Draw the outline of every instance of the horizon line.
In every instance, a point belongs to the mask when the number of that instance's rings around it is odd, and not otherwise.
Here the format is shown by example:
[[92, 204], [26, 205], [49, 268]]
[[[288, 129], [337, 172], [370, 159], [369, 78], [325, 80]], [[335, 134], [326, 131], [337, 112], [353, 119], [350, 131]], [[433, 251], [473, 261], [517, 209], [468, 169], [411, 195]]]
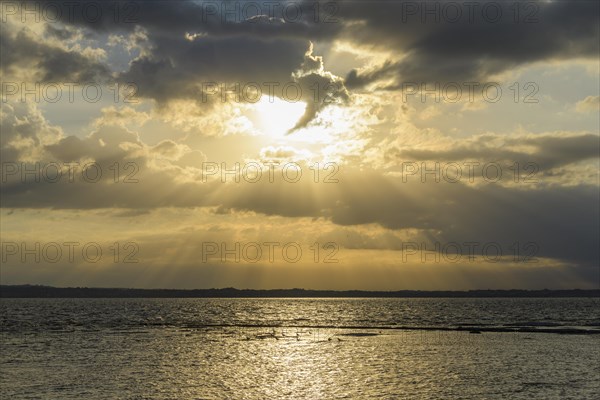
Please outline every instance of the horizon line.
[[264, 297], [327, 297], [465, 297], [545, 297], [549, 295], [559, 297], [600, 297], [600, 288], [590, 289], [573, 288], [569, 289], [499, 289], [435, 290], [409, 289], [385, 290], [343, 289], [345, 290], [326, 289], [285, 288], [265, 289], [241, 289], [233, 287], [184, 289], [172, 288], [93, 287], [81, 286], [60, 287], [37, 284], [22, 284], [12, 285], [0, 284], [0, 297], [6, 298], [17, 297], [60, 297], [57, 295], [66, 295], [66, 297], [93, 297], [92, 294], [104, 295], [100, 297], [145, 297], [141, 294], [150, 297]]

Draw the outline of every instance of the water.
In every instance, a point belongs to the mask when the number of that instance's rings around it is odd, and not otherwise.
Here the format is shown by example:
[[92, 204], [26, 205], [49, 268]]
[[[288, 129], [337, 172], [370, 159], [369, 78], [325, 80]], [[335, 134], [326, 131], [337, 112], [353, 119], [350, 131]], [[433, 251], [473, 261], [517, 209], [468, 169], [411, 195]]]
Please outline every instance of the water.
[[0, 383], [2, 399], [370, 399], [596, 399], [600, 396], [600, 334], [588, 334], [600, 331], [600, 299], [502, 299], [1, 299], [2, 342]]

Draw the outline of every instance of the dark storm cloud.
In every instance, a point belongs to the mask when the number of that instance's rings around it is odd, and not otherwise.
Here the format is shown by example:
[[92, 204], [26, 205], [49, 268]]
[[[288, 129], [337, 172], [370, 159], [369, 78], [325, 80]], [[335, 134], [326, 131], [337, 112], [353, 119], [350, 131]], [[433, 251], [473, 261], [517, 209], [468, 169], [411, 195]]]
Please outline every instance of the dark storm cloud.
[[332, 222], [343, 225], [377, 223], [389, 229], [404, 229], [411, 228], [432, 230], [431, 241], [444, 243], [455, 242], [498, 242], [505, 248], [515, 242], [536, 242], [539, 247], [539, 256], [557, 258], [597, 267], [599, 259], [597, 243], [600, 238], [597, 227], [599, 213], [597, 205], [600, 198], [597, 188], [593, 186], [556, 187], [525, 190], [521, 188], [508, 188], [495, 185], [474, 188], [461, 184], [443, 184], [412, 182], [402, 183], [383, 177], [370, 176], [354, 182], [357, 186], [373, 189], [358, 191], [347, 186], [342, 187], [340, 205], [333, 210]]
[[600, 137], [596, 134], [585, 133], [563, 135], [559, 134], [516, 135], [512, 136], [487, 134], [465, 139], [455, 143], [448, 150], [400, 149], [393, 147], [387, 151], [386, 158], [400, 163], [410, 161], [456, 162], [468, 160], [485, 160], [508, 161], [508, 163], [518, 162], [522, 165], [529, 163], [535, 163], [541, 172], [575, 163], [599, 158]]
[[[340, 16], [346, 21], [360, 21], [361, 25], [346, 31], [351, 40], [404, 56], [401, 61], [390, 61], [378, 68], [367, 71], [352, 71], [347, 78], [347, 86], [355, 87], [383, 78], [395, 78], [397, 84], [404, 82], [423, 82], [484, 79], [492, 74], [499, 73], [522, 64], [545, 60], [562, 60], [577, 57], [596, 58], [599, 50], [599, 3], [595, 1], [518, 2], [514, 1], [496, 2], [485, 1], [463, 2], [415, 2], [392, 1], [388, 2], [343, 2], [340, 7]], [[455, 14], [442, 12], [449, 4], [460, 4], [462, 16], [454, 23]], [[433, 9], [433, 13], [422, 16], [421, 11], [426, 7]], [[495, 8], [501, 8], [501, 17], [496, 20]], [[515, 18], [515, 3], [519, 6], [520, 14]]]
[[[0, 24], [0, 32], [2, 36], [0, 43], [0, 52], [2, 56], [0, 64], [2, 73], [6, 78], [17, 72], [31, 70], [36, 71], [39, 75], [36, 79], [43, 82], [73, 82], [106, 81], [110, 75], [109, 68], [91, 57], [86, 56], [76, 51], [67, 50], [58, 46], [40, 42], [23, 30], [11, 32], [8, 25]], [[55, 36], [55, 32], [49, 34]], [[59, 31], [64, 33], [67, 31]]]
[[[320, 42], [342, 40], [389, 53], [390, 60], [366, 70], [352, 70], [346, 78], [346, 86], [355, 89], [377, 80], [393, 81], [388, 88], [397, 88], [405, 82], [458, 81], [480, 80], [523, 64], [545, 60], [562, 60], [577, 57], [597, 57], [599, 49], [599, 3], [594, 1], [522, 2], [461, 2], [357, 1], [318, 2], [310, 1], [268, 2], [234, 1], [230, 2], [154, 1], [120, 3], [80, 1], [73, 10], [73, 4], [58, 2], [61, 23], [99, 33], [128, 34], [140, 28], [147, 33], [148, 43], [145, 54], [134, 60], [118, 80], [137, 83], [140, 95], [163, 101], [173, 98], [193, 98], [198, 96], [201, 84], [217, 79], [223, 82], [289, 81], [302, 62], [310, 40]], [[82, 59], [71, 59], [59, 53], [48, 53], [36, 59], [47, 71], [47, 79], [81, 73], [98, 73], [100, 66], [86, 65]], [[7, 65], [41, 52], [32, 42], [15, 46], [3, 39], [3, 54], [9, 54]], [[54, 27], [52, 36], [66, 34]], [[100, 8], [100, 12], [84, 12], [88, 5], [94, 10]], [[420, 14], [424, 8], [431, 13]]]
[[213, 36], [223, 36], [238, 35], [268, 37], [270, 36], [300, 38], [331, 37], [341, 30], [340, 19], [334, 18], [338, 7], [332, 7], [313, 1], [286, 0], [282, 1], [247, 0], [209, 1], [129, 1], [125, 3], [101, 2], [91, 0], [74, 3], [58, 2], [48, 13], [55, 20], [101, 32], [131, 31], [140, 25], [156, 36], [165, 36], [182, 37], [182, 33], [204, 33]]
[[[311, 3], [292, 2], [295, 10], [304, 9], [298, 14], [286, 14], [281, 6], [259, 2], [259, 8], [254, 7], [255, 2], [237, 1], [233, 2], [149, 1], [120, 3], [110, 2], [85, 1], [77, 3], [53, 2], [51, 7], [46, 7], [44, 2], [25, 2], [29, 10], [38, 10], [42, 21], [61, 21], [46, 28], [46, 32], [53, 37], [65, 37], [72, 33], [60, 26], [83, 28], [85, 32], [98, 34], [97, 39], [107, 34], [121, 34], [125, 36], [134, 32], [142, 32], [146, 40], [143, 54], [131, 62], [128, 70], [115, 78], [121, 82], [134, 83], [138, 89], [137, 96], [152, 98], [162, 103], [175, 98], [200, 99], [204, 87], [214, 83], [239, 84], [289, 83], [294, 81], [291, 75], [301, 67], [310, 44], [309, 39], [330, 35], [341, 27], [335, 24], [320, 24], [309, 14]], [[84, 58], [72, 59], [51, 48], [22, 35], [17, 35], [18, 44], [13, 39], [3, 40], [3, 51], [10, 55], [4, 64], [8, 67], [19, 62], [37, 65], [46, 71], [44, 79], [70, 78], [77, 73], [81, 79], [91, 80], [93, 74], [108, 70], [102, 65], [83, 64]], [[34, 16], [26, 15], [26, 19], [34, 20]], [[264, 15], [264, 6], [269, 13]], [[17, 17], [21, 13], [12, 11]], [[136, 45], [141, 44], [139, 36]]]
[[128, 71], [118, 78], [125, 82], [134, 82], [139, 89], [139, 95], [154, 98], [159, 101], [167, 100], [171, 98], [194, 98], [201, 101], [202, 93], [208, 91], [211, 85], [223, 82], [233, 84], [237, 83], [241, 85], [257, 84], [263, 89], [266, 82], [289, 82], [293, 71], [301, 66], [309, 44], [299, 40], [265, 40], [244, 37], [232, 38], [208, 38], [193, 41], [176, 39], [168, 37], [156, 37], [153, 42], [155, 47], [152, 54], [137, 59], [132, 62]]

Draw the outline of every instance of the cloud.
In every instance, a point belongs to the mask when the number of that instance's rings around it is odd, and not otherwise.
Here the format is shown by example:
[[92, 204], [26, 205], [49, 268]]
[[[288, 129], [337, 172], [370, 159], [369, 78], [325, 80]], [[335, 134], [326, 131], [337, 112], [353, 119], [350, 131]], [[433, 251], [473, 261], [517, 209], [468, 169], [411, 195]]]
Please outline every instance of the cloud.
[[105, 124], [124, 126], [132, 124], [140, 125], [140, 126], [147, 122], [151, 118], [149, 114], [145, 112], [141, 112], [131, 107], [127, 106], [121, 107], [110, 106], [100, 109], [101, 117], [98, 118], [92, 123], [98, 126]]
[[312, 155], [308, 150], [300, 150], [290, 146], [268, 146], [260, 150], [260, 154], [259, 158], [262, 163], [290, 162], [294, 162], [305, 161], [310, 159]]
[[153, 154], [165, 159], [174, 161], [178, 160], [186, 154], [192, 151], [187, 145], [179, 144], [171, 140], [164, 140], [152, 147], [151, 146], [150, 152]]
[[31, 103], [3, 102], [0, 112], [0, 129], [2, 133], [0, 136], [0, 146], [1, 158], [3, 162], [8, 162], [20, 160], [36, 160], [40, 158], [40, 151], [43, 146], [51, 145], [56, 143], [64, 137], [64, 133], [60, 127], [49, 124], [36, 106]]
[[2, 55], [1, 70], [5, 81], [15, 80], [19, 82], [26, 77], [37, 82], [77, 82], [81, 83], [94, 82], [104, 82], [110, 79], [110, 70], [102, 61], [103, 52], [97, 49], [81, 48], [76, 46], [68, 47], [53, 38], [57, 35], [53, 32], [48, 39], [36, 34], [32, 29], [8, 22], [0, 24], [0, 32], [2, 39], [0, 43], [0, 51]]
[[316, 116], [319, 111], [331, 104], [345, 104], [350, 100], [350, 95], [341, 78], [336, 76], [329, 72], [325, 71], [322, 57], [313, 55], [313, 44], [311, 42], [310, 47], [306, 53], [304, 61], [298, 71], [294, 72], [293, 76], [295, 81], [299, 84], [303, 94], [302, 98], [307, 105], [305, 113], [291, 130], [290, 132], [306, 127]]
[[208, 93], [208, 100], [220, 101], [220, 96], [213, 96], [206, 89], [220, 83], [232, 85], [237, 84], [243, 87], [249, 84], [258, 84], [262, 89], [272, 82], [281, 85], [291, 81], [291, 74], [302, 64], [308, 43], [302, 40], [261, 39], [250, 37], [212, 38], [190, 41], [183, 38], [152, 37], [154, 45], [153, 53], [133, 60], [129, 69], [118, 78], [123, 82], [134, 82], [139, 89], [138, 94], [142, 97], [149, 97], [161, 102], [182, 98], [207, 103], [203, 98], [203, 93]]
[[593, 243], [599, 239], [597, 230], [598, 210], [594, 205], [599, 201], [598, 191], [594, 186], [562, 187], [525, 190], [521, 188], [507, 188], [496, 185], [474, 188], [461, 184], [439, 184], [414, 181], [403, 184], [394, 179], [367, 175], [354, 178], [354, 186], [343, 185], [338, 205], [333, 209], [332, 221], [337, 224], [350, 225], [376, 223], [390, 229], [417, 229], [430, 230], [432, 239], [444, 243], [455, 242], [462, 243], [470, 241], [502, 243], [504, 248], [512, 243], [536, 242], [541, 249], [538, 255], [585, 263], [591, 266], [598, 266], [598, 249]]
[[[449, 6], [443, 2], [421, 3], [389, 2], [383, 7], [373, 6], [366, 2], [354, 2], [340, 3], [340, 17], [345, 21], [360, 22], [360, 30], [351, 25], [345, 31], [344, 39], [360, 45], [378, 48], [381, 52], [389, 54], [386, 62], [376, 68], [356, 69], [349, 73], [346, 80], [350, 88], [360, 87], [375, 81], [392, 79], [394, 83], [388, 85], [389, 89], [398, 88], [404, 82], [430, 82], [473, 81], [484, 80], [520, 65], [553, 60], [568, 60], [572, 58], [596, 58], [599, 50], [599, 4], [595, 2], [529, 2], [527, 10], [521, 9], [518, 17], [511, 8], [514, 3], [484, 1], [473, 3], [453, 3]], [[459, 17], [454, 21], [457, 10], [442, 11], [449, 8], [458, 8]]]
[[599, 158], [598, 146], [600, 145], [600, 135], [589, 133], [555, 132], [542, 134], [517, 134], [509, 135], [487, 134], [462, 139], [448, 140], [438, 143], [429, 148], [423, 146], [413, 147], [396, 143], [390, 146], [386, 151], [385, 157], [398, 163], [410, 161], [458, 162], [466, 161], [495, 162], [506, 162], [507, 166], [517, 162], [523, 165], [534, 162], [542, 173], [557, 168]]
[[[143, 54], [131, 62], [130, 69], [122, 74], [121, 80], [136, 82], [140, 87], [140, 94], [162, 101], [174, 97], [194, 98], [200, 95], [199, 83], [216, 80], [222, 82], [274, 81], [285, 82], [304, 63], [304, 69], [310, 67], [304, 56], [309, 41], [348, 42], [359, 51], [363, 48], [377, 49], [388, 57], [382, 65], [352, 70], [345, 79], [348, 88], [360, 88], [371, 82], [385, 80], [389, 88], [398, 88], [402, 82], [463, 81], [486, 79], [522, 64], [578, 58], [595, 58], [599, 50], [598, 2], [529, 2], [516, 12], [511, 3], [487, 1], [467, 4], [436, 2], [428, 5], [424, 3], [388, 2], [384, 7], [363, 2], [347, 1], [336, 2], [334, 11], [326, 1], [319, 4], [320, 13], [315, 15], [315, 2], [294, 2], [301, 10], [298, 18], [292, 20], [282, 7], [275, 7], [271, 15], [244, 2], [232, 2], [230, 9], [199, 2], [184, 2], [175, 7], [163, 2], [131, 2], [133, 12], [130, 18], [114, 18], [114, 10], [110, 4], [94, 3], [102, 8], [102, 18], [92, 21], [80, 12], [70, 13], [66, 5], [59, 4], [62, 24], [102, 34], [110, 33], [114, 35], [136, 35], [138, 46], [141, 33], [145, 44]], [[57, 79], [61, 74], [102, 73], [102, 68], [72, 55], [69, 61], [55, 52], [43, 51], [37, 44], [20, 35], [18, 47], [10, 34], [8, 40], [3, 40], [9, 65], [32, 54], [43, 55], [47, 78]], [[66, 29], [49, 28], [53, 36], [66, 34]], [[311, 61], [317, 69], [320, 60]]]
[[576, 107], [575, 108], [577, 112], [581, 113], [596, 112], [600, 112], [600, 96], [587, 96], [586, 98], [576, 103]]

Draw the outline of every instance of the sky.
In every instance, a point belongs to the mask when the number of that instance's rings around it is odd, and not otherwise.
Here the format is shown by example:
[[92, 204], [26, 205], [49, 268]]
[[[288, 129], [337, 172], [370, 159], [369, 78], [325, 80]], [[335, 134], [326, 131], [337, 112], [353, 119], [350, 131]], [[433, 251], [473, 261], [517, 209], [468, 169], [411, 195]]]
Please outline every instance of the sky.
[[285, 288], [385, 290], [558, 289], [599, 288], [600, 15], [598, 1], [163, 1], [1, 2], [0, 219], [2, 284], [160, 288]]

